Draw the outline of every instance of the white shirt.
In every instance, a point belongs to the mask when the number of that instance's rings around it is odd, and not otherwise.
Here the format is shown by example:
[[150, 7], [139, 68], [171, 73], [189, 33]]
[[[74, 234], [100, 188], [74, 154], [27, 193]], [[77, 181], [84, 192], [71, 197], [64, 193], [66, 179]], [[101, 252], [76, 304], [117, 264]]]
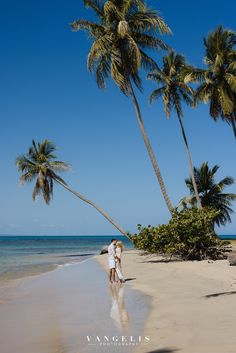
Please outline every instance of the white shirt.
[[111, 259], [115, 260], [115, 254], [116, 256], [115, 250], [115, 246], [112, 242], [108, 247], [108, 258]]

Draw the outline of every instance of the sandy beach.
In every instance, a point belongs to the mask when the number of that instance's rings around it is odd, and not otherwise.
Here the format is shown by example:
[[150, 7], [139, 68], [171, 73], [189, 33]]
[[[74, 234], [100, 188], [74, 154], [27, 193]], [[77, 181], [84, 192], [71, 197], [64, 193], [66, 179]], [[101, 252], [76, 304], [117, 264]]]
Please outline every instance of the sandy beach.
[[175, 262], [165, 262], [159, 257], [141, 256], [138, 250], [126, 250], [123, 256], [123, 268], [126, 281], [124, 285], [109, 285], [107, 273], [107, 255], [99, 255], [79, 263], [60, 267], [53, 271], [36, 276], [28, 277], [12, 282], [11, 286], [0, 289], [0, 331], [1, 353], [100, 353], [104, 352], [131, 353], [169, 353], [173, 352], [192, 353], [235, 353], [236, 297], [236, 267], [230, 267], [227, 261]]
[[[129, 282], [132, 288], [141, 291], [152, 297], [152, 308], [145, 325], [143, 335], [151, 337], [148, 347], [137, 346], [135, 353], [145, 353], [149, 352], [164, 353], [178, 352], [187, 353], [236, 353], [236, 345], [235, 331], [236, 323], [236, 268], [229, 266], [228, 261], [174, 262], [163, 263], [162, 259], [157, 257], [141, 256], [137, 250], [124, 252], [123, 261], [124, 274], [126, 278], [136, 278]], [[106, 255], [100, 255], [95, 258], [106, 268]]]

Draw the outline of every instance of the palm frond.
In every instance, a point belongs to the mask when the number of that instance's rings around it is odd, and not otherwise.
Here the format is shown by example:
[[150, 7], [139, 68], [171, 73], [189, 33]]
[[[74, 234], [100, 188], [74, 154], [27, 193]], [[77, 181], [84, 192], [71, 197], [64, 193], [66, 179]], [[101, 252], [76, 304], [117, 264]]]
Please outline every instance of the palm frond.
[[[209, 169], [208, 163], [204, 162], [200, 168], [194, 168], [194, 173], [201, 201], [203, 207], [211, 207], [217, 209], [219, 213], [216, 219], [217, 226], [224, 225], [228, 222], [231, 222], [231, 217], [229, 216], [233, 213], [233, 209], [231, 208], [232, 202], [236, 200], [236, 194], [232, 193], [227, 193], [223, 192], [224, 188], [233, 184], [234, 182], [234, 178], [228, 176], [224, 178], [218, 182], [215, 181], [215, 175], [220, 166], [216, 165]], [[186, 185], [190, 189], [190, 194], [193, 195], [194, 191], [191, 178], [185, 179]]]
[[51, 161], [49, 165], [50, 169], [55, 170], [53, 171], [60, 172], [69, 171], [71, 169], [71, 165], [65, 162], [59, 161]]
[[86, 8], [92, 9], [99, 17], [103, 17], [103, 10], [100, 4], [100, 1], [98, 0], [84, 0], [84, 4]]
[[164, 95], [165, 91], [165, 87], [163, 86], [159, 88], [154, 90], [149, 97], [149, 103], [151, 104], [160, 97], [162, 97]]
[[143, 32], [148, 31], [159, 31], [160, 34], [170, 34], [171, 32], [170, 28], [169, 27], [162, 18], [158, 15], [156, 11], [148, 10], [148, 9], [144, 11], [139, 11], [134, 14], [133, 14], [128, 18], [130, 26], [131, 27], [132, 27], [135, 32], [139, 32], [139, 31]]
[[141, 56], [142, 62], [142, 67], [147, 71], [152, 71], [158, 69], [158, 66], [156, 62], [148, 55], [142, 50], [140, 49]]
[[110, 34], [105, 34], [104, 36], [100, 37], [96, 40], [94, 42], [89, 53], [87, 61], [87, 66], [89, 71], [93, 71], [96, 65], [99, 61], [99, 59], [101, 59], [110, 54], [111, 52], [112, 43], [112, 39], [110, 36]]
[[35, 202], [36, 198], [36, 197], [40, 195], [42, 191], [41, 187], [38, 180], [37, 180], [34, 188], [33, 191], [32, 197]]
[[105, 80], [109, 77], [110, 71], [110, 57], [107, 53], [100, 58], [100, 59], [99, 63], [96, 68], [96, 81], [99, 88], [104, 89], [106, 86]]
[[236, 92], [236, 73], [234, 74], [233, 74], [229, 72], [228, 71], [225, 75], [225, 78], [230, 87], [235, 94]]
[[235, 180], [233, 177], [228, 176], [226, 177], [219, 182], [218, 184], [222, 190], [224, 190], [222, 189], [226, 186], [229, 186], [233, 184], [234, 184]]
[[168, 45], [162, 40], [161, 39], [148, 34], [142, 33], [134, 33], [133, 35], [134, 39], [142, 49], [147, 49], [162, 50], [166, 50], [170, 49]]
[[105, 30], [103, 26], [99, 24], [83, 19], [79, 19], [77, 20], [76, 20], [70, 24], [72, 31], [77, 32], [75, 31], [83, 30], [87, 31], [89, 34], [96, 37], [97, 35], [102, 36], [105, 32]]
[[119, 10], [118, 6], [117, 6], [111, 1], [107, 0], [104, 4], [103, 10], [105, 21], [108, 24], [112, 23], [114, 21], [121, 21], [122, 19], [122, 15], [120, 11]]

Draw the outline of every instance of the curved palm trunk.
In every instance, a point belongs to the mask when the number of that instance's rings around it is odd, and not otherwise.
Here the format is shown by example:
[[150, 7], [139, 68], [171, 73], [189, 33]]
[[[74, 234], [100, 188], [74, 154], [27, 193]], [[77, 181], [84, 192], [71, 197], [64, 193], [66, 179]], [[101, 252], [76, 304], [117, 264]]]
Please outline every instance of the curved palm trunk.
[[109, 221], [116, 229], [130, 240], [129, 236], [128, 236], [127, 232], [124, 231], [121, 226], [118, 225], [107, 213], [95, 204], [90, 200], [86, 198], [78, 192], [70, 188], [67, 184], [63, 183], [60, 179], [54, 178], [54, 180], [70, 192], [72, 193], [86, 203], [92, 206], [93, 207]]
[[189, 163], [190, 174], [191, 176], [192, 181], [195, 194], [197, 202], [198, 208], [201, 209], [202, 209], [202, 206], [198, 191], [194, 175], [193, 166], [192, 161], [188, 144], [184, 128], [182, 120], [180, 115], [178, 111], [177, 113], [178, 119], [180, 124], [183, 137], [185, 146], [186, 147], [187, 155]]
[[152, 164], [162, 192], [165, 202], [171, 214], [173, 210], [173, 207], [169, 197], [167, 193], [165, 185], [159, 168], [155, 157], [145, 128], [143, 122], [138, 102], [135, 95], [132, 85], [130, 82], [130, 89], [131, 97], [132, 97], [135, 108], [139, 126], [150, 158]]

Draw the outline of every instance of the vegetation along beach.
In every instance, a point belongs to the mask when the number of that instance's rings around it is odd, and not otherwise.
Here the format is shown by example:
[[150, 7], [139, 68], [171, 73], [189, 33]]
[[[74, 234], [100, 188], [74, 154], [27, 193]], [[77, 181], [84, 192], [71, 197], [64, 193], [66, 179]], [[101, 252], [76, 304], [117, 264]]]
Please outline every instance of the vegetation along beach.
[[39, 3], [13, 0], [2, 4], [0, 13], [2, 70], [0, 111], [2, 119], [1, 158], [0, 279], [0, 353], [113, 353], [236, 353], [236, 341], [234, 331], [236, 323], [236, 237], [235, 192], [236, 92], [236, 49], [235, 4], [228, 0], [221, 6], [201, 0], [196, 4], [188, 1], [146, 0], [76, 0], [62, 1], [58, 4], [44, 0]]

